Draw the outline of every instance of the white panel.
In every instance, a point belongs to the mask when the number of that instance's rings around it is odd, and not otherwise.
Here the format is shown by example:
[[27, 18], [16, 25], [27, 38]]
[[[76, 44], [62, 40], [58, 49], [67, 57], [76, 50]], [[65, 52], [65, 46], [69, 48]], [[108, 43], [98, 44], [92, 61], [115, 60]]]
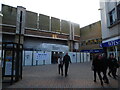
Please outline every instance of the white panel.
[[37, 65], [35, 64], [39, 65], [43, 63], [40, 59], [38, 62], [35, 58], [36, 58], [35, 55], [35, 53], [43, 53], [43, 51], [34, 51], [33, 54], [33, 65]]
[[87, 62], [91, 61], [90, 60], [90, 53], [87, 53]]
[[84, 53], [84, 62], [86, 62], [86, 53]]
[[76, 52], [70, 52], [68, 53], [71, 59], [72, 64], [73, 63], [76, 63]]
[[80, 62], [80, 53], [77, 53], [77, 62]]
[[45, 64], [51, 64], [51, 52], [47, 52], [39, 51], [34, 51], [33, 61], [33, 65], [36, 65], [37, 62], [37, 65], [43, 65], [44, 64], [44, 60], [40, 59], [42, 60], [36, 60], [35, 52], [36, 53], [46, 53], [47, 55], [45, 62]]
[[47, 61], [46, 59], [45, 64], [51, 64], [51, 54], [53, 53], [49, 52], [45, 52], [48, 54]]
[[83, 62], [83, 53], [81, 53], [81, 62]]
[[32, 65], [32, 51], [25, 51], [25, 65]]

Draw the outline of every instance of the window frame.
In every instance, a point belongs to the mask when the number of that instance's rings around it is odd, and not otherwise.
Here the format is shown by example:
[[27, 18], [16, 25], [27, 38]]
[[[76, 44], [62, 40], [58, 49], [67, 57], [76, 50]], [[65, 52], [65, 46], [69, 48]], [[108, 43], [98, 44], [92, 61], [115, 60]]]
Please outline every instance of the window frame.
[[120, 4], [118, 4], [117, 7], [117, 20], [120, 21]]
[[[115, 8], [113, 8], [109, 13], [109, 18], [110, 26], [114, 24], [115, 24], [116, 20], [115, 13]], [[111, 19], [112, 19], [112, 20], [111, 21]]]

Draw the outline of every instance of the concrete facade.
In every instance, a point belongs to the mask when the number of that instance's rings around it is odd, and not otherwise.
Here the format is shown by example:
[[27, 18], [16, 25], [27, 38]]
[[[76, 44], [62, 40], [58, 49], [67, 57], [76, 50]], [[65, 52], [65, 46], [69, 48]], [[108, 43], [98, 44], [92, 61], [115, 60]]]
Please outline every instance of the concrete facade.
[[[26, 49], [26, 46], [28, 46], [28, 48], [31, 43], [33, 44], [38, 44], [38, 42], [36, 43], [33, 42], [37, 42], [33, 40], [40, 39], [37, 41], [40, 41], [39, 44], [43, 42], [49, 42], [49, 44], [53, 44], [55, 43], [54, 41], [58, 42], [58, 44], [65, 45], [69, 47], [69, 51], [74, 51], [75, 48], [74, 47], [75, 45], [73, 44], [78, 43], [79, 46], [80, 34], [79, 24], [76, 24], [69, 21], [63, 20], [57, 19], [59, 18], [55, 18], [48, 16], [39, 14], [34, 12], [28, 11], [23, 7], [17, 7], [17, 8], [5, 5], [2, 5], [2, 13], [4, 14], [3, 19], [4, 22], [2, 23], [3, 37], [4, 37], [3, 40], [5, 43], [6, 41], [9, 42], [13, 41], [18, 42], [18, 34], [17, 34], [19, 31], [19, 22], [21, 23], [21, 31], [22, 36], [20, 38], [20, 42], [22, 42], [24, 46], [24, 49]], [[22, 12], [22, 20], [21, 22], [19, 21], [20, 19], [20, 12]], [[28, 43], [26, 38], [32, 38], [30, 42], [30, 43]], [[78, 46], [77, 51], [79, 51], [79, 47]], [[36, 49], [34, 48], [36, 47], [32, 48], [30, 49]], [[42, 29], [46, 29], [47, 30], [42, 30]], [[9, 35], [11, 36], [9, 39]], [[13, 22], [8, 22], [11, 21]], [[25, 43], [27, 42], [27, 44]], [[10, 16], [12, 17], [9, 17]]]
[[[56, 61], [58, 57], [59, 56], [64, 55], [66, 51], [67, 52], [79, 51], [80, 32], [80, 29], [79, 24], [74, 23], [69, 21], [63, 20], [61, 20], [57, 18], [41, 14], [39, 14], [35, 12], [29, 11], [24, 7], [21, 6], [15, 7], [10, 6], [2, 4], [2, 8], [3, 20], [2, 24], [0, 25], [2, 28], [2, 42], [13, 42], [23, 44], [24, 51], [27, 51], [45, 53], [50, 56], [51, 56], [49, 61], [51, 61], [51, 63], [57, 63]], [[24, 54], [23, 56], [25, 56]], [[36, 61], [35, 63], [37, 63]]]
[[113, 53], [118, 60], [120, 60], [120, 42], [119, 44], [120, 40], [119, 41], [120, 37], [120, 18], [119, 20], [120, 14], [120, 0], [115, 1], [111, 0], [107, 1], [108, 0], [101, 2], [100, 3], [101, 19], [102, 36], [103, 41], [102, 42], [102, 46], [108, 55], [108, 57], [110, 53]]

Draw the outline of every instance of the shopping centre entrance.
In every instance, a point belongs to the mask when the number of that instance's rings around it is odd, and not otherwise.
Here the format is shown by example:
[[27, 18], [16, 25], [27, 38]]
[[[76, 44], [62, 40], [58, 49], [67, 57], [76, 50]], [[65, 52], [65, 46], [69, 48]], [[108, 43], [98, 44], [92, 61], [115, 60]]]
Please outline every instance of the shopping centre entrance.
[[65, 53], [61, 52], [52, 51], [51, 63], [54, 64], [58, 63], [58, 58], [63, 56], [63, 54]]

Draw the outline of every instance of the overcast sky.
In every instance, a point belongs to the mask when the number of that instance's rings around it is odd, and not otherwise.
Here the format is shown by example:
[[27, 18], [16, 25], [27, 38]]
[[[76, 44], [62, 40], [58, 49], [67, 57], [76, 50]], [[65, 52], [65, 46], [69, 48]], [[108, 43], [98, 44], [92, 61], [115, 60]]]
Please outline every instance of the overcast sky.
[[80, 24], [80, 27], [83, 27], [87, 25], [91, 24], [100, 20], [100, 11], [98, 9], [100, 8], [99, 1], [100, 0], [0, 0], [0, 3], [3, 4], [9, 5], [14, 7], [21, 6], [25, 7], [27, 10], [43, 14], [54, 17], [61, 19], [67, 20], [72, 22]]

